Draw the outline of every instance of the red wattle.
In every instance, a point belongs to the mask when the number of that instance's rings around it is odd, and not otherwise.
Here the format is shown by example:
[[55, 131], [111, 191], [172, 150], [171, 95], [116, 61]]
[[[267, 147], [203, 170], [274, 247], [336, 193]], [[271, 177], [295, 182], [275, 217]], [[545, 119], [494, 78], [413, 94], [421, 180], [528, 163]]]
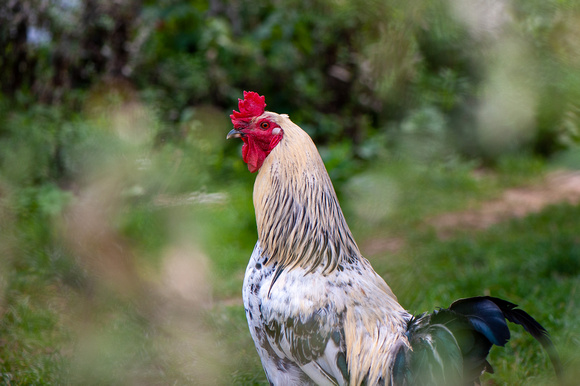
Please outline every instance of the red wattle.
[[246, 137], [242, 148], [242, 152], [243, 160], [247, 163], [249, 171], [253, 173], [259, 170], [268, 154], [262, 151], [256, 143], [250, 138]]

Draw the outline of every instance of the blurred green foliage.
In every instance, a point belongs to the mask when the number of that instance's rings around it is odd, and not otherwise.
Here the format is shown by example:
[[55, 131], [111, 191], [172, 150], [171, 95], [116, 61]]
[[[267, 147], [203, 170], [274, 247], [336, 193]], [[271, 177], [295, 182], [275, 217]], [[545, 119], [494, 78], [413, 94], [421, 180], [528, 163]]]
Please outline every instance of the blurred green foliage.
[[[424, 226], [424, 219], [447, 211], [460, 210], [496, 196], [506, 187], [539, 181], [551, 164], [580, 168], [580, 7], [576, 0], [451, 1], [269, 0], [132, 0], [115, 3], [107, 0], [21, 0], [0, 2], [0, 356], [0, 384], [259, 384], [265, 381], [239, 302], [243, 272], [256, 238], [251, 189], [253, 177], [239, 158], [239, 143], [224, 140], [230, 126], [228, 116], [245, 89], [265, 94], [269, 110], [287, 114], [314, 137], [358, 241], [392, 235], [406, 240], [408, 248], [372, 260], [408, 308], [419, 311], [447, 305], [453, 298], [491, 292], [518, 301], [548, 326], [569, 363], [577, 363], [578, 326], [577, 303], [578, 272], [577, 207], [553, 207], [537, 215], [497, 227], [476, 236], [466, 233], [444, 242]], [[512, 350], [491, 359], [499, 373], [490, 382], [515, 384], [528, 375], [548, 384], [549, 372], [533, 343], [516, 333], [514, 346], [523, 347], [516, 362]], [[426, 291], [415, 291], [419, 280]]]
[[[287, 113], [311, 133], [317, 143], [332, 143], [345, 139], [355, 143], [351, 156], [365, 158], [373, 155], [356, 148], [382, 135], [413, 131], [419, 134], [444, 136], [462, 154], [492, 161], [506, 152], [527, 151], [548, 155], [578, 142], [579, 132], [580, 47], [577, 40], [580, 11], [575, 0], [497, 2], [493, 4], [422, 0], [365, 2], [353, 0], [337, 2], [328, 0], [275, 2], [270, 0], [250, 1], [200, 0], [127, 1], [119, 8], [101, 0], [83, 2], [29, 0], [6, 3], [0, 9], [5, 21], [0, 40], [5, 53], [0, 60], [1, 87], [5, 95], [30, 94], [43, 101], [73, 105], [83, 101], [82, 91], [107, 79], [109, 84], [128, 79], [139, 91], [139, 97], [165, 121], [179, 122], [191, 107], [206, 103], [229, 111], [245, 88], [267, 95], [270, 108]], [[172, 124], [164, 134], [177, 135]], [[85, 22], [83, 31], [76, 27]]]

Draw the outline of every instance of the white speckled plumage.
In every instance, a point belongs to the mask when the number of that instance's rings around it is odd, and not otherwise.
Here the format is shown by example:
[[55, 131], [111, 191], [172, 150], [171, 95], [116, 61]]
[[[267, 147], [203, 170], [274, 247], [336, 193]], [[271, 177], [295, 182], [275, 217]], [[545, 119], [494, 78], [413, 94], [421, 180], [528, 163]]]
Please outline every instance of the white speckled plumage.
[[[394, 352], [388, 348], [408, 344], [405, 334], [407, 323], [411, 317], [398, 303], [390, 288], [361, 255], [342, 214], [332, 185], [317, 150], [308, 135], [285, 116], [267, 112], [263, 114], [276, 121], [284, 133], [284, 137], [265, 160], [255, 182], [254, 197], [259, 239], [248, 265], [244, 282], [243, 295], [250, 329], [269, 379], [275, 384], [347, 384], [346, 378], [336, 363], [338, 353], [344, 355], [351, 384], [357, 385], [364, 379], [373, 383], [390, 378], [387, 370], [394, 359]], [[315, 332], [325, 347], [315, 350], [321, 354], [314, 358], [296, 358], [296, 333], [287, 327], [287, 323], [305, 323], [315, 316], [316, 322]], [[282, 336], [273, 338], [266, 331], [268, 325], [273, 323], [280, 327]], [[278, 268], [281, 272], [272, 284]]]
[[316, 147], [308, 135], [285, 115], [264, 111], [264, 98], [254, 93], [244, 93], [246, 100], [240, 102], [240, 111], [231, 115], [234, 128], [227, 138], [238, 137], [244, 139], [243, 156], [251, 172], [259, 170], [254, 187], [254, 201], [258, 234], [258, 240], [247, 267], [243, 287], [243, 300], [250, 331], [268, 379], [273, 385], [458, 385], [479, 384], [479, 375], [492, 369], [486, 358], [492, 345], [504, 345], [510, 337], [506, 319], [521, 325], [546, 347], [557, 372], [560, 368], [557, 355], [545, 329], [530, 316], [515, 305], [501, 299], [486, 296], [457, 300], [450, 307], [414, 317], [402, 307], [389, 287], [361, 254], [342, 213], [333, 187]]

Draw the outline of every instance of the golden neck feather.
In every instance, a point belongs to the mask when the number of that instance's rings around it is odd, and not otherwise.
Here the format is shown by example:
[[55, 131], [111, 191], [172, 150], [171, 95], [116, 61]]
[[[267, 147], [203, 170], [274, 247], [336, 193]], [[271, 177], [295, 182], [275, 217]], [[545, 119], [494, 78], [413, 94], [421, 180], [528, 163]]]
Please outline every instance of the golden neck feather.
[[323, 266], [323, 273], [328, 274], [346, 264], [356, 262], [360, 257], [359, 250], [344, 217], [330, 179], [318, 152], [311, 138], [285, 115], [266, 112], [269, 117], [277, 122], [284, 132], [284, 137], [264, 161], [256, 179], [254, 189], [254, 201], [259, 239], [264, 255], [268, 257], [268, 264], [278, 263], [278, 269], [301, 267], [311, 272]]

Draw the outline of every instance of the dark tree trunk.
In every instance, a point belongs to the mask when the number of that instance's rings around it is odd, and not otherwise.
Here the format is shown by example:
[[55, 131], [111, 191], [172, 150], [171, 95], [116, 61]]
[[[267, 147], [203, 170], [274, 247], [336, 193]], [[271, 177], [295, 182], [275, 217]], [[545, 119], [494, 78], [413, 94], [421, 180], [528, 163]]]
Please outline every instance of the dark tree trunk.
[[1, 52], [0, 61], [0, 85], [2, 92], [12, 96], [17, 90], [26, 85], [31, 85], [34, 79], [34, 74], [35, 60], [29, 54], [27, 46], [27, 34], [30, 16], [28, 10], [19, 1], [7, 2], [0, 6], [0, 48]]

